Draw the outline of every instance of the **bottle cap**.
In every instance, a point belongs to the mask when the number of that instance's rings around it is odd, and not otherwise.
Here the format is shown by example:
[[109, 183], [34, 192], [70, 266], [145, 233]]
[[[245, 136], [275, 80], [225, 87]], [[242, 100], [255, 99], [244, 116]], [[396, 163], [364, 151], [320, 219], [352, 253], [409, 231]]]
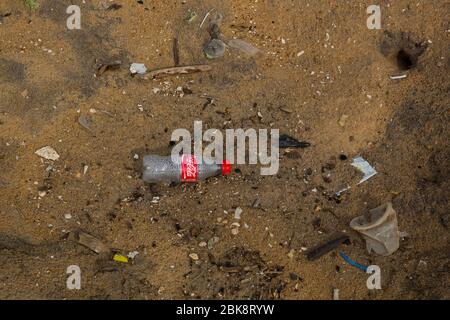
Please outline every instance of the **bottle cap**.
[[231, 165], [229, 161], [225, 160], [224, 160], [222, 164], [222, 175], [227, 175], [231, 173]]

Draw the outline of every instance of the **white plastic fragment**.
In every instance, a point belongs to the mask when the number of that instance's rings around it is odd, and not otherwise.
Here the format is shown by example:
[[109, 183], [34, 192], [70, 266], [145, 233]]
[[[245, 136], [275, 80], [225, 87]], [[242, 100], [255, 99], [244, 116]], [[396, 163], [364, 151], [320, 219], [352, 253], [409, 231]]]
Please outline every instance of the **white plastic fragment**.
[[333, 300], [339, 300], [339, 289], [335, 288], [333, 290]]
[[235, 209], [234, 218], [238, 220], [241, 219], [241, 214], [243, 210], [239, 207], [238, 207]]
[[406, 73], [405, 75], [390, 76], [390, 79], [395, 80], [403, 79], [407, 77]]
[[362, 179], [357, 183], [360, 184], [366, 181], [372, 177], [377, 174], [377, 172], [364, 158], [360, 157], [355, 157], [357, 158], [354, 158], [351, 165], [361, 171], [364, 175]]
[[58, 160], [60, 156], [59, 155], [53, 148], [49, 146], [45, 146], [45, 147], [39, 149], [34, 153], [41, 157], [48, 160], [52, 160], [54, 161]]
[[133, 252], [129, 252], [127, 256], [128, 258], [133, 259], [140, 253], [137, 251], [131, 251]]
[[[363, 178], [356, 184], [358, 185], [366, 181], [372, 177], [377, 174], [377, 172], [374, 167], [371, 166], [364, 158], [360, 157], [355, 157], [357, 158], [353, 158], [351, 165], [361, 171], [364, 175]], [[336, 196], [338, 196], [338, 197], [343, 193], [347, 191], [352, 187], [348, 186], [336, 192]]]
[[242, 40], [238, 39], [231, 39], [233, 40], [229, 40], [227, 44], [231, 47], [237, 49], [238, 49], [247, 54], [251, 56], [255, 55], [260, 52], [260, 50], [252, 45]]
[[146, 73], [147, 72], [147, 68], [146, 68], [145, 64], [139, 63], [132, 63], [130, 67], [130, 70], [131, 74], [140, 74], [142, 75]]

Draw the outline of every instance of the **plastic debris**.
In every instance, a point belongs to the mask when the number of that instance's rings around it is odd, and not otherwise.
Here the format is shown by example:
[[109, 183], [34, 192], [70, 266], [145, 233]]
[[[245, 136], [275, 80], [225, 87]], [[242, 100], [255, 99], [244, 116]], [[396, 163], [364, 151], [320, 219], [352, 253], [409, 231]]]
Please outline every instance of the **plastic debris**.
[[91, 127], [90, 122], [86, 116], [82, 114], [81, 114], [78, 119], [78, 123], [84, 128], [88, 131], [92, 133], [93, 132]]
[[200, 24], [199, 28], [202, 28], [203, 25], [206, 20], [210, 14], [214, 9], [215, 8], [211, 9], [207, 12], [202, 20], [201, 24]]
[[100, 240], [93, 236], [85, 232], [81, 231], [75, 231], [77, 232], [72, 232], [69, 236], [69, 238], [90, 249], [98, 254], [103, 253], [108, 253], [112, 250]]
[[131, 251], [133, 252], [129, 252], [127, 256], [128, 258], [133, 259], [140, 253], [137, 251]]
[[114, 253], [113, 260], [115, 261], [124, 263], [128, 263], [128, 258], [126, 256], [116, 253], [115, 255]]
[[58, 160], [60, 156], [59, 155], [53, 148], [49, 146], [46, 146], [42, 148], [35, 151], [35, 155], [36, 154], [41, 157], [48, 160], [52, 160], [54, 161]]
[[385, 256], [389, 255], [396, 251], [399, 247], [399, 238], [400, 234], [398, 228], [398, 224], [396, 211], [392, 208], [392, 203], [389, 202], [371, 210], [366, 214], [353, 219], [350, 223], [351, 228], [361, 233], [366, 242], [366, 247], [369, 253], [373, 250], [378, 254]]
[[361, 171], [364, 175], [362, 179], [357, 183], [360, 184], [366, 181], [372, 177], [377, 174], [377, 172], [364, 158], [360, 157], [355, 157], [357, 158], [354, 158], [351, 165]]
[[407, 77], [406, 73], [405, 75], [402, 75], [390, 76], [391, 81], [392, 80], [396, 80], [403, 79]]
[[[211, 18], [208, 28], [208, 32], [211, 38], [203, 45], [203, 49], [205, 56], [209, 59], [215, 59], [220, 57], [224, 55], [225, 51], [227, 45], [221, 40], [220, 25], [224, 16], [220, 13], [216, 13], [213, 18]], [[207, 17], [212, 10], [210, 10], [205, 16], [200, 26], [201, 27], [205, 21]]]
[[364, 271], [365, 272], [367, 272], [367, 267], [364, 266], [355, 262], [348, 257], [347, 255], [342, 252], [340, 252], [339, 255], [349, 264]]
[[310, 146], [310, 142], [300, 141], [285, 134], [283, 134], [279, 136], [279, 148], [305, 148]]
[[132, 63], [130, 67], [130, 70], [131, 74], [138, 74], [143, 75], [147, 73], [147, 69], [145, 65], [146, 64], [138, 63]]
[[180, 156], [178, 163], [172, 160], [171, 156], [146, 155], [143, 159], [143, 180], [149, 183], [168, 182], [197, 182], [213, 176], [223, 175], [227, 175], [231, 173], [231, 164], [226, 160], [219, 164], [214, 163], [210, 164], [204, 162], [199, 163], [194, 155], [183, 154], [185, 155]]
[[191, 23], [195, 21], [198, 17], [197, 13], [194, 11], [189, 11], [187, 16], [185, 20], [189, 23]]
[[204, 45], [203, 50], [205, 54], [208, 59], [215, 59], [220, 57], [224, 55], [226, 46], [224, 42], [222, 40], [213, 38], [215, 39], [210, 40]]
[[331, 240], [317, 246], [308, 251], [306, 254], [308, 260], [312, 261], [316, 260], [327, 253], [335, 249], [341, 245], [343, 243], [349, 241], [349, 237], [346, 235], [341, 235], [337, 237], [336, 237]]
[[253, 56], [259, 53], [260, 51], [259, 49], [248, 43], [242, 40], [238, 39], [231, 39], [233, 40], [229, 40], [227, 43], [228, 46], [239, 50], [251, 56]]
[[[372, 177], [377, 174], [377, 172], [366, 160], [361, 157], [357, 157], [352, 160], [352, 161], [351, 165], [361, 171], [364, 175], [363, 178], [356, 184], [358, 185], [366, 181]], [[351, 188], [351, 186], [348, 186], [336, 192], [336, 197], [340, 197], [342, 193], [343, 193]]]
[[339, 289], [335, 288], [333, 288], [333, 300], [339, 300]]

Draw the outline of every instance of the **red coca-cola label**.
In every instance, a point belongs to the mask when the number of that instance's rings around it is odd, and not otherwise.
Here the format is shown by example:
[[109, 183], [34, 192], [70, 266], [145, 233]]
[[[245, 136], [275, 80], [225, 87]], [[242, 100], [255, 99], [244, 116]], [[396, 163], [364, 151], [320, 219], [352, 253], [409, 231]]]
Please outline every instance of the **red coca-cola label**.
[[196, 182], [198, 179], [198, 165], [194, 155], [182, 155], [181, 160], [181, 178], [182, 182]]

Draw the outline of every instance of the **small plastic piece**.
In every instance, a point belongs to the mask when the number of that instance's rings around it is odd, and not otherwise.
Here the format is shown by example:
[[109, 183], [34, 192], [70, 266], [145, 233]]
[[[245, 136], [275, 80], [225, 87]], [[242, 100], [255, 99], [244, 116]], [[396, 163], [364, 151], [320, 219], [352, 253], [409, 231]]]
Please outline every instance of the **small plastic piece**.
[[123, 255], [116, 253], [115, 255], [114, 253], [113, 260], [117, 262], [128, 263], [128, 258]]
[[219, 39], [214, 38], [205, 43], [203, 47], [204, 52], [207, 58], [211, 59], [215, 59], [220, 57], [224, 55], [225, 51], [225, 46], [224, 42]]
[[130, 70], [131, 74], [138, 74], [143, 75], [147, 73], [147, 69], [145, 65], [141, 63], [132, 63], [130, 67]]
[[396, 251], [399, 247], [399, 234], [397, 216], [396, 211], [392, 208], [392, 203], [389, 202], [369, 211], [367, 215], [360, 216], [354, 219], [350, 223], [350, 227], [355, 230], [361, 233], [366, 242], [366, 247], [369, 253], [373, 250], [378, 254], [385, 256], [389, 255]]
[[354, 158], [351, 165], [359, 170], [364, 173], [364, 175], [362, 179], [357, 183], [360, 184], [366, 181], [372, 177], [377, 174], [377, 172], [364, 158], [360, 157], [355, 157], [357, 158]]
[[239, 50], [250, 56], [253, 56], [259, 53], [260, 51], [259, 49], [248, 43], [242, 40], [238, 39], [231, 39], [233, 40], [229, 40], [227, 44], [231, 47]]

